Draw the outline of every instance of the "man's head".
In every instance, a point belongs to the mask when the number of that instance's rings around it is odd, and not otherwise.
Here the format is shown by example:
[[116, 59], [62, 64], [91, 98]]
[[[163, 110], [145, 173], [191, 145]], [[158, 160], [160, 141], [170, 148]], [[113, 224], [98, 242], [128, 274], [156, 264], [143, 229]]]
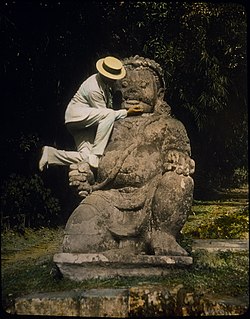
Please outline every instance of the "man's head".
[[106, 57], [98, 60], [96, 64], [96, 67], [98, 71], [106, 83], [111, 84], [116, 80], [120, 80], [124, 78], [126, 74], [126, 71], [122, 63], [119, 59], [116, 58], [111, 56]]

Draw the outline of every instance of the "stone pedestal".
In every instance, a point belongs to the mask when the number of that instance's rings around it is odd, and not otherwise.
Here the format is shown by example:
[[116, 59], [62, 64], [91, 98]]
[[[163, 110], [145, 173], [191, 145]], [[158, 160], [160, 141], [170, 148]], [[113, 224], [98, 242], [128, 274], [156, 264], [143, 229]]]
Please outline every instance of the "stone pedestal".
[[192, 257], [186, 256], [166, 256], [144, 255], [138, 255], [120, 256], [116, 255], [111, 257], [103, 253], [91, 253], [87, 254], [77, 253], [56, 253], [53, 259], [63, 276], [72, 280], [79, 281], [96, 278], [104, 279], [105, 278], [110, 278], [118, 276], [122, 277], [141, 276], [147, 277], [148, 276], [159, 276], [169, 274], [170, 271], [175, 268], [186, 267], [192, 264], [193, 260]]
[[186, 289], [181, 285], [171, 288], [166, 286], [150, 285], [136, 287], [138, 286], [122, 289], [95, 289], [72, 291], [40, 293], [33, 294], [17, 298], [14, 305], [13, 314], [24, 316], [59, 316], [97, 318], [95, 317], [124, 318], [153, 318], [178, 317], [189, 316], [193, 317], [208, 316], [225, 316], [240, 315], [246, 317], [249, 304], [248, 298], [233, 297], [213, 295], [202, 295], [198, 292]]

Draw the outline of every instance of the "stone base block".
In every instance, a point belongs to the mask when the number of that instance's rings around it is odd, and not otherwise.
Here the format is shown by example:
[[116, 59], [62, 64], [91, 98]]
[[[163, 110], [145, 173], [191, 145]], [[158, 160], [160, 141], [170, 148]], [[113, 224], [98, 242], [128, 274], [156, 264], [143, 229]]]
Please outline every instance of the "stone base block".
[[229, 251], [234, 252], [245, 251], [249, 250], [249, 239], [194, 239], [192, 245], [192, 251], [194, 252], [198, 250], [205, 250], [209, 252]]
[[80, 291], [52, 292], [46, 293], [38, 293], [15, 299], [15, 314], [22, 315], [39, 315], [43, 316], [92, 317], [94, 318], [99, 317], [108, 317], [123, 318], [128, 316], [128, 289], [90, 289], [92, 290]]
[[208, 295], [202, 294], [198, 291], [186, 289], [181, 284], [174, 287], [151, 285], [132, 287], [125, 289], [103, 289], [76, 290], [61, 292], [38, 293], [25, 296], [16, 299], [12, 314], [26, 316], [32, 315], [34, 316], [38, 315], [44, 317], [44, 316], [81, 317], [95, 318], [99, 317], [120, 318], [155, 318], [180, 317], [187, 316], [191, 317], [210, 316], [225, 316], [240, 315], [245, 318], [249, 317], [247, 314], [249, 303], [248, 298], [223, 296], [217, 295]]
[[192, 257], [188, 256], [166, 256], [142, 255], [118, 256], [107, 257], [105, 254], [99, 253], [84, 254], [80, 253], [58, 253], [54, 255], [53, 260], [59, 269], [63, 276], [72, 280], [79, 281], [96, 278], [110, 278], [119, 276], [123, 277], [140, 276], [159, 276], [168, 274], [174, 268], [187, 267], [193, 263]]

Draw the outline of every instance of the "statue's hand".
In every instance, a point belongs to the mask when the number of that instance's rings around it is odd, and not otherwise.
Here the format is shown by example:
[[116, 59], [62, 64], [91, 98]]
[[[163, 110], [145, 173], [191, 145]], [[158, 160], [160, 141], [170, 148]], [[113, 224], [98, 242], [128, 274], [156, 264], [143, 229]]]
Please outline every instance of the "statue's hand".
[[92, 191], [92, 186], [90, 185], [93, 185], [95, 181], [94, 176], [90, 168], [88, 163], [83, 162], [83, 163], [74, 164], [70, 165], [69, 170], [69, 185], [77, 189], [79, 196], [83, 198], [87, 197]]
[[179, 151], [175, 150], [170, 150], [167, 156], [167, 161], [164, 166], [166, 171], [175, 171], [178, 175], [182, 174], [186, 176], [188, 176], [194, 173], [195, 169], [195, 163], [193, 159], [192, 159], [187, 155]]
[[130, 107], [129, 108], [127, 112], [127, 115], [130, 116], [137, 115], [141, 115], [143, 112], [143, 107], [138, 105], [134, 105]]
[[92, 186], [86, 181], [85, 183], [81, 183], [78, 187], [78, 193], [80, 197], [85, 198], [92, 192]]

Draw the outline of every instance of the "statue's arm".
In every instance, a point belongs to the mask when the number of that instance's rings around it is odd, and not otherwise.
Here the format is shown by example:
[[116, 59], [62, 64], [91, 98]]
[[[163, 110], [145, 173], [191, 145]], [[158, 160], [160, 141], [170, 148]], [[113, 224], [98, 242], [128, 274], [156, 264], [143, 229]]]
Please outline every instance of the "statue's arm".
[[171, 118], [168, 122], [165, 133], [162, 146], [162, 150], [163, 172], [175, 171], [179, 175], [183, 174], [184, 176], [188, 176], [193, 174], [195, 170], [195, 163], [191, 156], [191, 151], [190, 142], [186, 131], [184, 126], [181, 122]]
[[[166, 129], [166, 133], [163, 137], [163, 141], [161, 150], [163, 169], [162, 175], [158, 182], [152, 201], [152, 205], [151, 207], [153, 215], [152, 225], [156, 230], [154, 239], [154, 232], [152, 235], [152, 245], [155, 252], [169, 254], [173, 251], [180, 255], [185, 254], [173, 238], [177, 237], [185, 222], [192, 205], [194, 183], [191, 174], [194, 173], [194, 162], [191, 158], [190, 145], [184, 126], [179, 122], [170, 120], [167, 124]], [[172, 235], [169, 237], [166, 235]]]

